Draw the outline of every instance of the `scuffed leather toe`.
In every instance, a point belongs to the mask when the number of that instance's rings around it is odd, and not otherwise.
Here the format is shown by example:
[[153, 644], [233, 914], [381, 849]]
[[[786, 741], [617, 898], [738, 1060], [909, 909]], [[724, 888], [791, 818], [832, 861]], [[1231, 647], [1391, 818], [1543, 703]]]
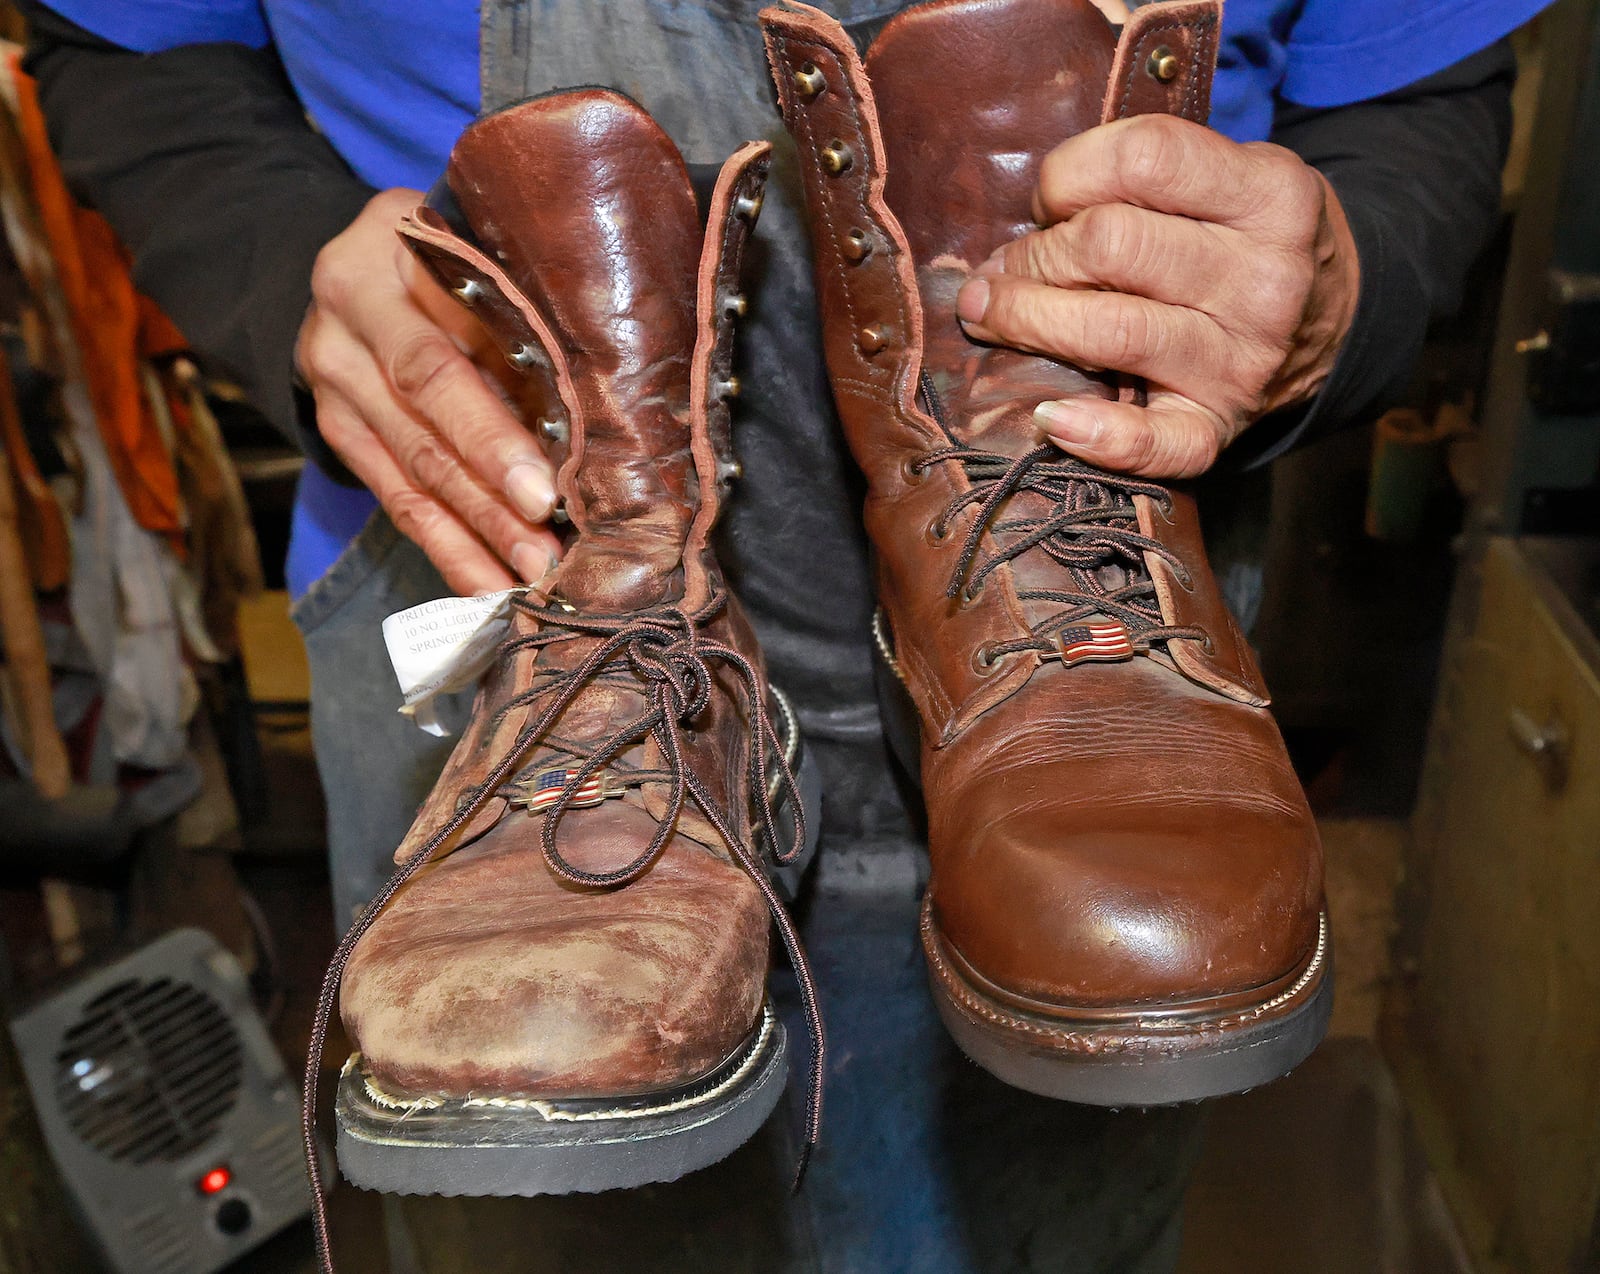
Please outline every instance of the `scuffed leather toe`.
[[[369, 1071], [384, 1087], [414, 1095], [580, 1097], [654, 1092], [693, 1081], [731, 1055], [756, 1024], [764, 991], [768, 920], [759, 890], [739, 868], [685, 837], [674, 837], [652, 869], [621, 892], [568, 886], [552, 873], [537, 848], [538, 821], [514, 814], [477, 842], [429, 867], [399, 894], [360, 943], [345, 973], [340, 1007], [347, 1028]], [[591, 846], [602, 839], [615, 854], [644, 848], [656, 824], [634, 805], [611, 804], [569, 814], [561, 840]]]

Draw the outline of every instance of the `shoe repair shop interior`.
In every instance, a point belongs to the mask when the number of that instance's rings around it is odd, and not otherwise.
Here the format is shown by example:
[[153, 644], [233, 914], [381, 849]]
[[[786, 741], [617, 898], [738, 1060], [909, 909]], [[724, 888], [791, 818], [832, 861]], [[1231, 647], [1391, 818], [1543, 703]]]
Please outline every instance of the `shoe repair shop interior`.
[[[1380, 417], [1290, 452], [1225, 496], [1259, 509], [1261, 575], [1242, 603], [1279, 727], [1321, 836], [1338, 987], [1324, 1038], [1317, 996], [1270, 1072], [1169, 1080], [1164, 1103], [1107, 1066], [1078, 1102], [1048, 1061], [1004, 1061], [993, 1031], [951, 999], [936, 924], [917, 932], [928, 857], [917, 835], [889, 825], [775, 875], [811, 961], [799, 979], [776, 937], [770, 1001], [741, 1045], [692, 1086], [623, 1100], [395, 1097], [357, 1060], [336, 1009], [319, 1059], [315, 1137], [333, 1258], [349, 1274], [650, 1271], [1060, 1271], [1064, 1274], [1568, 1274], [1600, 1270], [1600, 175], [1600, 21], [1590, 0], [1561, 0], [1513, 36], [1520, 66], [1500, 225], [1453, 318], [1435, 323], [1406, 394]], [[322, 790], [312, 752], [309, 671], [282, 570], [302, 455], [142, 297], [106, 225], [72, 204], [13, 48], [0, 95], [0, 331], [0, 998], [10, 1029], [0, 1034], [0, 1274], [287, 1272], [319, 1268], [301, 1121], [302, 1075], [336, 931]], [[562, 768], [525, 776], [516, 796], [531, 818], [507, 821], [543, 873], [533, 815], [605, 818], [646, 809], [604, 773]], [[805, 988], [813, 978], [829, 1036], [821, 1139], [799, 1191], [790, 1190], [807, 1120]], [[771, 925], [767, 903], [724, 853], [685, 857], [686, 834], [721, 847], [709, 823], [655, 846], [672, 874], [711, 861], [746, 891], [708, 930]], [[634, 630], [604, 692], [556, 675], [559, 693], [645, 697], [622, 685], [668, 637]], [[833, 64], [797, 63], [785, 113], [826, 109]], [[760, 187], [745, 168], [719, 196], [732, 256]], [[419, 254], [466, 251], [437, 217], [409, 227]], [[770, 756], [751, 770], [784, 801], [814, 800], [806, 769], [786, 796]], [[1074, 630], [1091, 660], [1129, 636], [1113, 623]], [[383, 977], [378, 927], [345, 987]], [[577, 852], [571, 897], [614, 897]], [[556, 634], [567, 620], [530, 602], [518, 632]], [[832, 143], [816, 179], [850, 181], [851, 150]], [[789, 748], [795, 718], [772, 698], [770, 751]], [[663, 1167], [635, 1169], [650, 1137], [669, 1147]], [[469, 305], [498, 271], [484, 269], [456, 289]], [[1272, 1002], [1288, 1001], [1328, 971], [1317, 964]], [[672, 727], [645, 728], [660, 766]], [[26, 41], [23, 18], [0, 5], [11, 40]], [[658, 779], [651, 812], [662, 818], [672, 783]], [[869, 357], [884, 338], [868, 327], [856, 337]]]

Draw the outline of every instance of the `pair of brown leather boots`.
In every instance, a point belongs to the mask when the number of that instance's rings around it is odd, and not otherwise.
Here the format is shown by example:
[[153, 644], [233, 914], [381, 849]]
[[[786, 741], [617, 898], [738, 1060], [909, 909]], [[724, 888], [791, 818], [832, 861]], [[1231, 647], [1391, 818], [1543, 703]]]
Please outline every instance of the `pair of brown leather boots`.
[[[800, 154], [832, 384], [850, 447], [869, 481], [865, 521], [878, 558], [879, 647], [916, 708], [933, 869], [921, 926], [935, 1001], [960, 1047], [1004, 1082], [1055, 1098], [1109, 1105], [1168, 1104], [1244, 1089], [1287, 1072], [1325, 1031], [1332, 985], [1317, 831], [1269, 713], [1265, 687], [1208, 569], [1192, 502], [1178, 491], [1093, 469], [1040, 442], [1030, 419], [1038, 402], [1074, 395], [1138, 396], [1137, 385], [963, 337], [953, 299], [968, 271], [1027, 228], [1038, 161], [1060, 141], [1102, 121], [1150, 110], [1203, 118], [1217, 44], [1215, 1], [1148, 4], [1118, 33], [1087, 0], [932, 0], [888, 22], [863, 60], [842, 28], [816, 9], [787, 3], [762, 14], [781, 110]], [[819, 1113], [822, 1031], [802, 954], [764, 861], [806, 852], [793, 714], [767, 682], [759, 648], [709, 545], [735, 464], [728, 415], [740, 255], [760, 206], [768, 147], [747, 145], [722, 168], [705, 223], [678, 151], [641, 108], [615, 92], [590, 89], [535, 99], [481, 119], [458, 142], [447, 177], [459, 217], [419, 209], [401, 233], [439, 281], [475, 312], [524, 374], [522, 406], [555, 462], [570, 542], [549, 594], [525, 594], [468, 729], [396, 857], [403, 868], [339, 951], [319, 1028], [342, 970], [342, 1016], [356, 1047], [338, 1091], [340, 1168], [359, 1185], [400, 1192], [523, 1194], [605, 1189], [671, 1178], [720, 1158], [752, 1134], [775, 1106], [788, 1069], [785, 1031], [765, 997], [773, 919], [799, 973], [812, 1038], [811, 1140]]]

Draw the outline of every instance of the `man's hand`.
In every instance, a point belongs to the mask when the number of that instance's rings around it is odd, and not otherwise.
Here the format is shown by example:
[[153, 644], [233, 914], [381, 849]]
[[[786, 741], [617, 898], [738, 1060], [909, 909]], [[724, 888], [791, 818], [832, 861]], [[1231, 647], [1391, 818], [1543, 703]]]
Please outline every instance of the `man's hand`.
[[557, 559], [557, 540], [544, 525], [555, 500], [551, 467], [530, 433], [472, 358], [500, 358], [476, 320], [432, 281], [395, 236], [396, 225], [425, 197], [420, 191], [393, 189], [376, 194], [353, 223], [319, 253], [312, 276], [313, 301], [297, 337], [296, 365], [315, 397], [318, 427], [328, 444], [376, 496], [398, 529], [419, 545], [455, 591], [466, 595], [542, 579]]
[[1144, 116], [1088, 130], [1056, 148], [1043, 162], [1033, 204], [1039, 226], [982, 264], [959, 294], [958, 311], [969, 336], [1065, 359], [1086, 368], [1138, 375], [1149, 384], [1148, 406], [1080, 399], [1040, 404], [1034, 422], [1057, 445], [1102, 468], [1154, 477], [1189, 477], [1205, 471], [1244, 428], [1266, 412], [1308, 401], [1325, 381], [1355, 313], [1359, 279], [1356, 249], [1339, 201], [1326, 180], [1292, 153], [1267, 143], [1237, 144], [1194, 123], [1165, 116]]

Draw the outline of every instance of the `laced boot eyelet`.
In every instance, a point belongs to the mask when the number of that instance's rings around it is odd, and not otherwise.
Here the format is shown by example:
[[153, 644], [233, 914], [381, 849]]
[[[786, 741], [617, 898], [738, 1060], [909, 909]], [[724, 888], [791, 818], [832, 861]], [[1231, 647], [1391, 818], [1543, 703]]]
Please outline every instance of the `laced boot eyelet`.
[[1209, 632], [1203, 632], [1199, 643], [1202, 651], [1208, 656], [1215, 655], [1216, 651], [1215, 643]]
[[959, 594], [960, 604], [964, 607], [974, 603], [982, 593], [984, 585], [980, 582], [974, 586], [970, 583], [963, 585]]
[[937, 546], [942, 544], [948, 540], [950, 533], [949, 528], [943, 526], [936, 517], [926, 525], [924, 533], [925, 540], [930, 544]]
[[922, 467], [919, 460], [915, 458], [907, 458], [901, 462], [901, 474], [907, 485], [920, 485], [926, 478], [927, 474], [926, 469]]
[[794, 73], [793, 78], [802, 93], [808, 97], [815, 97], [827, 87], [827, 81], [814, 63], [806, 61]]
[[1174, 568], [1173, 575], [1175, 581], [1184, 591], [1192, 594], [1195, 590], [1195, 582], [1193, 574], [1185, 567], [1180, 564]]
[[842, 140], [834, 139], [824, 146], [820, 153], [821, 164], [828, 174], [835, 177], [840, 176], [850, 169], [854, 162], [854, 154], [852, 148]]
[[971, 663], [974, 669], [980, 676], [987, 676], [992, 674], [997, 667], [1001, 656], [996, 652], [992, 643], [985, 642], [975, 649]]
[[1176, 54], [1166, 45], [1160, 45], [1150, 54], [1145, 67], [1146, 72], [1150, 77], [1163, 84], [1172, 82], [1181, 73], [1181, 63]]

